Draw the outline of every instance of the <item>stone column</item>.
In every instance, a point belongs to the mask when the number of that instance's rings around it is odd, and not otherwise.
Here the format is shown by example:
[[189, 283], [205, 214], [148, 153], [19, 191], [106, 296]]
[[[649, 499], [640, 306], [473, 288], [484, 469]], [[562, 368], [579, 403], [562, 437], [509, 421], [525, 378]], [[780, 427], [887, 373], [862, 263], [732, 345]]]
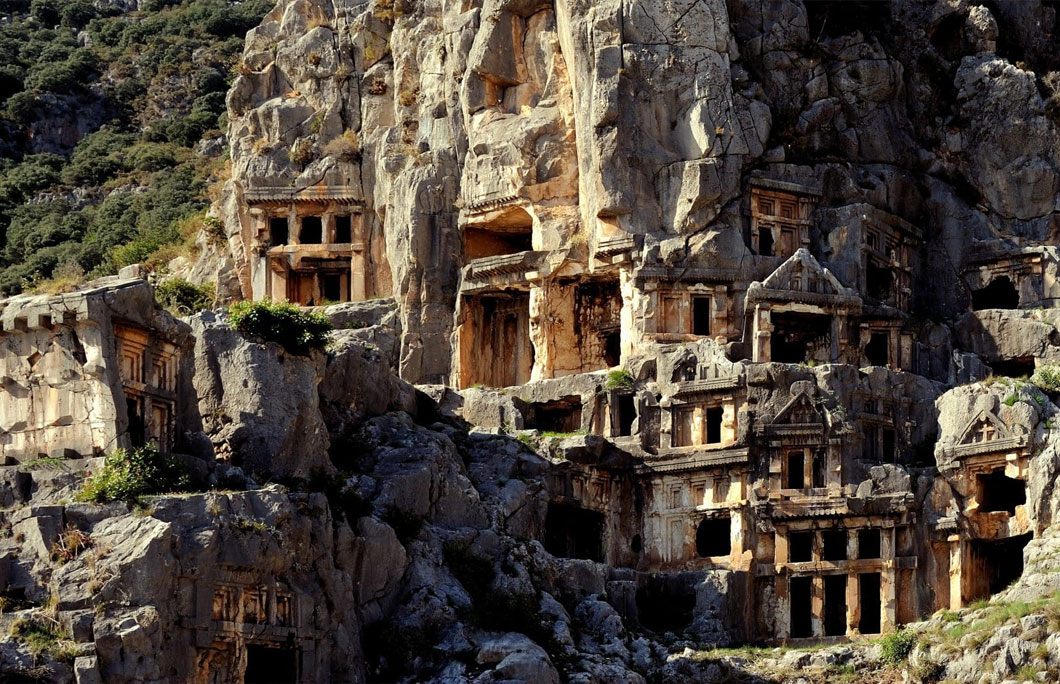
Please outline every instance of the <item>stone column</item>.
[[[786, 572], [775, 576], [775, 610], [774, 614], [775, 636], [778, 640], [788, 639], [790, 632], [790, 605], [789, 576]], [[778, 555], [777, 559], [779, 564], [780, 560], [779, 552], [781, 536], [778, 534], [777, 543]], [[785, 543], [785, 560], [786, 558], [786, 540]]]
[[[860, 595], [860, 588], [859, 577], [857, 573], [852, 573], [847, 576], [846, 594], [847, 612], [847, 635], [858, 633], [861, 612]], [[856, 542], [851, 542], [850, 539], [856, 539], [856, 535], [851, 534], [848, 538], [848, 558], [852, 559], [856, 557]]]
[[950, 564], [949, 568], [950, 582], [950, 609], [957, 610], [963, 606], [963, 545], [958, 535], [951, 535], [947, 540], [950, 544]]
[[[812, 579], [811, 616], [811, 633], [814, 638], [820, 638], [824, 636], [824, 576], [817, 574]], [[814, 555], [816, 560], [817, 554], [816, 543]], [[815, 532], [815, 543], [817, 535]]]

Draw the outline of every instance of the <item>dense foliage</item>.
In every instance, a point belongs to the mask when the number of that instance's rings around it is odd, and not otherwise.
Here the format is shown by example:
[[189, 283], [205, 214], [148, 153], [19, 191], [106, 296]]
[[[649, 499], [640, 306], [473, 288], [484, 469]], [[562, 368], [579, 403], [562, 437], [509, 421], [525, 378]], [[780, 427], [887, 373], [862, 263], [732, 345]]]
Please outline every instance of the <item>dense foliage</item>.
[[128, 450], [120, 449], [106, 455], [103, 470], [87, 479], [77, 500], [101, 503], [112, 501], [136, 502], [141, 496], [187, 490], [191, 483], [187, 465], [177, 457], [161, 452], [151, 445]]
[[156, 298], [161, 305], [176, 315], [185, 316], [210, 308], [214, 299], [214, 288], [208, 284], [199, 286], [180, 278], [172, 278], [156, 286]]
[[305, 311], [290, 303], [265, 300], [256, 302], [243, 301], [235, 303], [229, 310], [229, 320], [233, 327], [244, 335], [265, 341], [278, 343], [288, 352], [294, 354], [307, 354], [312, 349], [322, 349], [325, 345], [332, 327], [330, 320], [324, 313]]
[[147, 262], [177, 245], [186, 244], [198, 231], [212, 178], [222, 173], [221, 144], [205, 155], [194, 150], [201, 139], [218, 139], [225, 125], [225, 95], [242, 49], [244, 35], [272, 7], [272, 0], [246, 0], [238, 4], [217, 0], [146, 0], [141, 11], [124, 13], [115, 5], [78, 0], [0, 0], [11, 21], [0, 26], [0, 293], [9, 294], [51, 277], [57, 268], [104, 275], [130, 263]]

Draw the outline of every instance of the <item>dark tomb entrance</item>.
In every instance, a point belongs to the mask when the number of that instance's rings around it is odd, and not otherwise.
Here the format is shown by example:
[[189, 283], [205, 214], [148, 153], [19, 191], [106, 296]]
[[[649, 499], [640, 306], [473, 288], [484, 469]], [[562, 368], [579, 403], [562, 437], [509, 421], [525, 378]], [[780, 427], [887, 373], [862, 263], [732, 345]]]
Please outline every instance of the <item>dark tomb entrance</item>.
[[652, 576], [649, 581], [637, 589], [636, 600], [638, 619], [642, 626], [655, 632], [679, 631], [688, 628], [692, 621], [696, 600], [696, 596], [692, 580], [686, 575], [663, 576]]
[[247, 644], [247, 664], [244, 679], [244, 684], [297, 684], [298, 679], [297, 670], [297, 650], [293, 648], [277, 647], [260, 644]]
[[881, 629], [881, 577], [879, 573], [865, 573], [859, 575], [859, 593], [860, 615], [858, 629], [861, 634], [878, 634]]
[[847, 608], [846, 597], [847, 575], [826, 575], [823, 577], [824, 583], [824, 630], [826, 636], [843, 636], [846, 632], [846, 618]]
[[618, 419], [618, 436], [628, 436], [632, 435], [632, 429], [636, 416], [635, 398], [633, 394], [622, 394], [617, 397]]
[[1006, 276], [1001, 276], [991, 281], [986, 287], [972, 292], [972, 302], [973, 310], [978, 311], [986, 309], [1016, 309], [1019, 305], [1019, 295], [1012, 281]]
[[603, 562], [603, 539], [605, 519], [603, 514], [573, 505], [558, 503], [550, 503], [546, 514], [544, 547], [554, 556], [567, 558], [584, 559]]
[[1015, 515], [1015, 507], [1026, 503], [1026, 482], [1006, 476], [1003, 469], [997, 469], [987, 475], [977, 475], [979, 511], [984, 512], [999, 512], [1004, 511]]
[[811, 608], [812, 578], [808, 576], [791, 577], [789, 584], [790, 590], [790, 607], [791, 611], [790, 620], [791, 638], [807, 638], [812, 636], [812, 612]]
[[970, 600], [985, 598], [1001, 591], [1023, 574], [1023, 550], [1032, 537], [1031, 532], [1023, 535], [995, 541], [985, 540], [972, 540], [971, 545], [971, 558], [970, 577], [972, 588]]
[[726, 556], [731, 553], [731, 529], [730, 518], [710, 518], [702, 520], [697, 528], [696, 541], [697, 554], [701, 557]]

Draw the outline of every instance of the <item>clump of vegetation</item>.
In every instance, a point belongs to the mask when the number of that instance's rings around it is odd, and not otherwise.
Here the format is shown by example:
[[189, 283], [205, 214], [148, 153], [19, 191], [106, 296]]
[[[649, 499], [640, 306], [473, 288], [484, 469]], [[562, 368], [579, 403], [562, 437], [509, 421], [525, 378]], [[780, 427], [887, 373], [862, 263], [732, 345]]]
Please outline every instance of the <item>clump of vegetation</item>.
[[1012, 393], [1005, 397], [1002, 403], [1007, 406], [1011, 407], [1012, 406], [1019, 401], [1019, 397], [1017, 393]]
[[214, 287], [210, 284], [196, 285], [182, 278], [171, 278], [158, 285], [155, 289], [155, 297], [161, 305], [175, 315], [184, 316], [208, 309], [212, 306], [214, 299]]
[[74, 559], [83, 551], [92, 545], [92, 540], [89, 534], [82, 531], [69, 523], [66, 528], [59, 536], [52, 548], [51, 558], [54, 562], [65, 563]]
[[1030, 382], [1041, 390], [1047, 394], [1055, 396], [1060, 394], [1060, 365], [1052, 364], [1042, 366], [1037, 369], [1031, 378]]
[[443, 544], [443, 549], [446, 565], [456, 578], [466, 588], [471, 587], [486, 588], [493, 582], [496, 572], [492, 559], [482, 554], [477, 553], [471, 550], [468, 545], [455, 541], [448, 541]]
[[355, 131], [347, 129], [341, 136], [332, 139], [324, 145], [322, 150], [324, 155], [334, 157], [340, 160], [348, 162], [355, 162], [361, 160], [361, 150], [358, 136]]
[[229, 320], [234, 328], [244, 335], [265, 341], [278, 343], [289, 353], [300, 355], [308, 354], [312, 349], [323, 349], [328, 339], [328, 334], [332, 329], [332, 324], [326, 315], [320, 312], [305, 311], [290, 303], [265, 300], [257, 302], [242, 301], [235, 304], [229, 310]]
[[[76, 269], [89, 277], [111, 274], [126, 264], [147, 262], [156, 251], [182, 242], [179, 223], [201, 214], [209, 202], [207, 187], [222, 172], [224, 160], [199, 156], [194, 149], [200, 140], [219, 137], [227, 124], [225, 98], [240, 56], [246, 31], [258, 24], [274, 3], [270, 0], [248, 0], [234, 4], [221, 0], [145, 0], [138, 11], [124, 12], [116, 5], [75, 0], [15, 0], [5, 4], [5, 21], [0, 27], [0, 212], [0, 294], [12, 294], [60, 276], [45, 288], [67, 288]], [[81, 110], [88, 128], [79, 140], [55, 136], [52, 131], [69, 132], [79, 127], [56, 126], [56, 117]]]
[[69, 633], [64, 630], [58, 623], [42, 615], [37, 615], [27, 618], [19, 618], [12, 623], [10, 630], [10, 636], [25, 644], [32, 653], [36, 655], [48, 654], [57, 660], [65, 662], [72, 662], [76, 654], [75, 646]]
[[900, 627], [894, 632], [886, 635], [880, 639], [882, 661], [895, 665], [905, 662], [916, 644], [917, 636], [911, 631]]
[[135, 503], [143, 496], [163, 493], [185, 491], [190, 487], [191, 481], [186, 464], [177, 457], [162, 452], [152, 445], [126, 450], [121, 448], [107, 455], [102, 471], [87, 479], [81, 492], [76, 495], [77, 500], [100, 503], [115, 501]]
[[609, 371], [604, 389], [611, 390], [634, 387], [635, 379], [631, 373], [626, 368]]
[[424, 523], [423, 517], [396, 505], [390, 505], [385, 510], [382, 518], [384, 522], [394, 529], [395, 533], [402, 544], [406, 544], [418, 535]]

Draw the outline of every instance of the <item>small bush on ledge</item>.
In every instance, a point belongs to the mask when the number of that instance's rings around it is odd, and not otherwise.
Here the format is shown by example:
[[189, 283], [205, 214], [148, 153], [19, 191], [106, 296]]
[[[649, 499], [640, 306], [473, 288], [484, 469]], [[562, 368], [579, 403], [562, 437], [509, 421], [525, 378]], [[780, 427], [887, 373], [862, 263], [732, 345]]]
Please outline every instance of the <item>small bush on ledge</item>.
[[1038, 368], [1031, 379], [1031, 383], [1047, 394], [1055, 395], [1060, 394], [1060, 365], [1045, 365]]
[[107, 455], [102, 470], [87, 480], [82, 490], [75, 498], [80, 501], [103, 503], [114, 501], [135, 503], [141, 496], [171, 492], [186, 491], [190, 485], [190, 478], [187, 467], [179, 458], [162, 452], [152, 445], [126, 450], [121, 448]]
[[324, 313], [304, 311], [292, 304], [266, 300], [257, 302], [242, 301], [235, 304], [229, 309], [229, 319], [233, 327], [245, 336], [278, 343], [289, 353], [303, 355], [308, 354], [311, 349], [321, 349], [326, 345], [328, 333], [333, 329], [330, 320]]
[[626, 369], [610, 370], [606, 382], [605, 389], [611, 390], [634, 387], [635, 379], [631, 373]]
[[178, 278], [173, 278], [158, 285], [155, 289], [156, 300], [166, 309], [179, 316], [185, 316], [211, 308], [214, 298], [214, 288], [208, 284], [198, 286], [184, 279]]

